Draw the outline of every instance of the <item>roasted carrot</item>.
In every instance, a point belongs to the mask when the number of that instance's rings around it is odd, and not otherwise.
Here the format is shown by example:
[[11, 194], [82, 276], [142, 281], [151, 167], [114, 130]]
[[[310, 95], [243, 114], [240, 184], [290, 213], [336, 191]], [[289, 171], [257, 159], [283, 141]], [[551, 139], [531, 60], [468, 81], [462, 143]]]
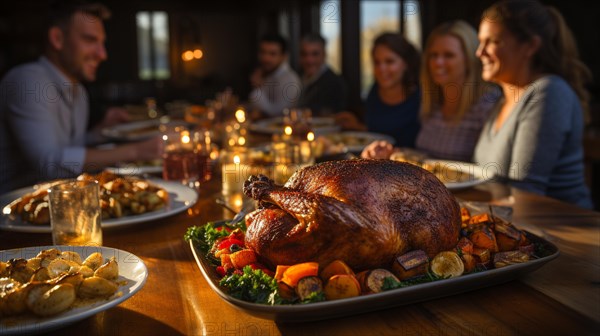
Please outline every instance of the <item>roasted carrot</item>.
[[291, 287], [295, 287], [300, 279], [304, 277], [311, 276], [318, 276], [318, 263], [314, 262], [306, 262], [294, 265], [293, 265], [286, 269], [283, 275], [281, 280]]

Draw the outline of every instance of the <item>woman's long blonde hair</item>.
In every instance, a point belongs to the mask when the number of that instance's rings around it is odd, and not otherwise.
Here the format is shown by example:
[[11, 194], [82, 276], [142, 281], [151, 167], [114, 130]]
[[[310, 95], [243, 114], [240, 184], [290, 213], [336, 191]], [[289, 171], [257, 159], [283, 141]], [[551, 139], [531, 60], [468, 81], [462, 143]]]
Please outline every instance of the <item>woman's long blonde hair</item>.
[[430, 117], [434, 110], [438, 108], [443, 104], [444, 98], [444, 88], [434, 82], [429, 65], [430, 49], [434, 39], [444, 36], [451, 36], [457, 38], [460, 42], [466, 61], [466, 72], [465, 81], [460, 88], [460, 100], [457, 112], [454, 118], [455, 122], [459, 122], [473, 104], [479, 101], [485, 90], [484, 82], [481, 77], [481, 65], [480, 61], [476, 56], [476, 52], [478, 45], [477, 33], [473, 27], [464, 21], [459, 20], [444, 23], [435, 28], [428, 37], [425, 45], [421, 67], [421, 85], [422, 91], [421, 114], [421, 119], [426, 119]]

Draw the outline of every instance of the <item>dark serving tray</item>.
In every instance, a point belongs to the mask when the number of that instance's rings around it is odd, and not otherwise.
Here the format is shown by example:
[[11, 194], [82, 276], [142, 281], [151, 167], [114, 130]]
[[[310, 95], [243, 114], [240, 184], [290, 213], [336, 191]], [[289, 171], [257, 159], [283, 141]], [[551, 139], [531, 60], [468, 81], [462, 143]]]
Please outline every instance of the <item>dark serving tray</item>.
[[230, 296], [219, 286], [219, 278], [213, 265], [207, 260], [202, 252], [190, 241], [190, 246], [200, 270], [211, 287], [222, 299], [236, 308], [256, 317], [283, 322], [297, 322], [329, 319], [374, 311], [457, 294], [510, 281], [523, 275], [534, 271], [559, 255], [558, 248], [553, 244], [527, 231], [523, 231], [529, 240], [537, 244], [541, 244], [548, 255], [538, 259], [534, 259], [527, 262], [465, 275], [459, 277], [420, 284], [388, 291], [344, 299], [306, 304], [284, 305], [270, 305], [253, 303], [237, 299]]

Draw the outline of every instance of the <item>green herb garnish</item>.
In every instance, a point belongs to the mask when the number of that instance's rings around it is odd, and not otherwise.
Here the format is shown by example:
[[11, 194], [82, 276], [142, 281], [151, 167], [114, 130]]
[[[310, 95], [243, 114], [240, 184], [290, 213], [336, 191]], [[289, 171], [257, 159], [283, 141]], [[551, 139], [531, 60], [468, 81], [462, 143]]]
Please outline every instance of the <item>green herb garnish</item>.
[[423, 275], [405, 280], [398, 281], [391, 277], [384, 278], [382, 287], [381, 287], [383, 291], [411, 286], [419, 284], [431, 282], [445, 279], [444, 277], [438, 276], [431, 272], [428, 272], [424, 275]]
[[278, 288], [276, 280], [259, 269], [254, 270], [249, 266], [244, 266], [242, 274], [234, 274], [224, 277], [219, 283], [219, 285], [226, 289], [229, 295], [235, 298], [251, 302], [274, 305], [275, 304], [281, 304], [282, 300], [278, 292]]
[[316, 291], [318, 292], [313, 292], [308, 295], [305, 299], [300, 302], [304, 304], [307, 303], [312, 303], [326, 301], [326, 298], [323, 292], [321, 291]]

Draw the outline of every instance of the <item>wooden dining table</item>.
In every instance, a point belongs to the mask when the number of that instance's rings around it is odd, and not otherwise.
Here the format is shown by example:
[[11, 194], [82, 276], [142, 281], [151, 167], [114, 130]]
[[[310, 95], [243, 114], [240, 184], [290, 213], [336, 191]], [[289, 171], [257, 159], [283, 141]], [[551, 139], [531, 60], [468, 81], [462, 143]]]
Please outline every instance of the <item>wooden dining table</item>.
[[[183, 238], [188, 227], [233, 216], [231, 212], [216, 204], [215, 200], [221, 196], [220, 179], [218, 175], [198, 188], [198, 202], [184, 212], [162, 219], [104, 230], [104, 245], [128, 251], [138, 256], [147, 266], [149, 275], [145, 286], [136, 294], [119, 305], [49, 333], [56, 335], [326, 335], [597, 335], [600, 330], [600, 213], [583, 209], [546, 197], [525, 192], [497, 182], [489, 182], [470, 188], [453, 191], [458, 199], [491, 202], [512, 207], [514, 224], [555, 244], [560, 251], [560, 255], [539, 269], [516, 280], [463, 293], [410, 304], [399, 303], [392, 308], [325, 320], [296, 323], [281, 322], [254, 317], [229, 304], [215, 293], [203, 276], [188, 244]], [[51, 235], [47, 233], [28, 233], [0, 231], [0, 250], [32, 246], [51, 245]]]

